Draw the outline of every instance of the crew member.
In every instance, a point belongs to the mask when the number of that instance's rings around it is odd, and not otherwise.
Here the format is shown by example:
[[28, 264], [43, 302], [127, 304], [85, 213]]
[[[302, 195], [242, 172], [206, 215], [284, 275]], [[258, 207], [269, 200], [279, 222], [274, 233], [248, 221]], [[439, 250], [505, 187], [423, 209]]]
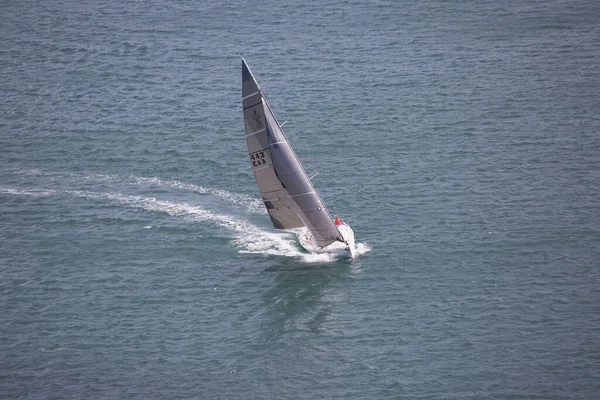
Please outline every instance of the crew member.
[[335, 218], [335, 225], [337, 226], [341, 225], [341, 223], [340, 219], [338, 215], [336, 215]]

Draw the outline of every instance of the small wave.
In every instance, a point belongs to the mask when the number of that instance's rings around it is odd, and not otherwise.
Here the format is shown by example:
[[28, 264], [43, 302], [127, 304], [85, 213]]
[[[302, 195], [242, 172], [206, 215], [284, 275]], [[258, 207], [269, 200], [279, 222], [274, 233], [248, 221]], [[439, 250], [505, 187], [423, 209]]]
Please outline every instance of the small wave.
[[371, 249], [366, 243], [357, 243], [355, 244], [356, 254], [358, 255], [362, 255], [372, 250]]
[[20, 189], [4, 187], [0, 187], [0, 193], [4, 193], [16, 195], [20, 195], [36, 197], [44, 197], [58, 194], [58, 191], [51, 189]]

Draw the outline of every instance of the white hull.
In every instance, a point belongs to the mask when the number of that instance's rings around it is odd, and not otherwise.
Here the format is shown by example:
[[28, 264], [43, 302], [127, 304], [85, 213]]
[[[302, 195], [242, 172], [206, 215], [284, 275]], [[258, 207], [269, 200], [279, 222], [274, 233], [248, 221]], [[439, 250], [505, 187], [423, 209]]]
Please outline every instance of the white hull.
[[347, 224], [342, 224], [338, 226], [339, 233], [341, 233], [346, 243], [336, 242], [324, 247], [318, 247], [312, 239], [311, 233], [305, 228], [295, 233], [297, 234], [300, 243], [303, 248], [312, 253], [330, 253], [337, 254], [354, 258], [356, 253], [354, 235], [353, 231]]

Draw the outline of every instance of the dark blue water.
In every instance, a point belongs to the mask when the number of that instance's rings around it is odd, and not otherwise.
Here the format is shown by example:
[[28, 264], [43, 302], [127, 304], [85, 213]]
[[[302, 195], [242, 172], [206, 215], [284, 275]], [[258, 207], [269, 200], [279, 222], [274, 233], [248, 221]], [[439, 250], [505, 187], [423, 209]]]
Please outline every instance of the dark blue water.
[[[0, 393], [1, 399], [166, 398], [209, 398], [594, 399], [600, 392], [600, 8], [596, 1], [464, 2], [166, 2], [55, 1], [46, 3], [6, 2], [0, 5]], [[292, 236], [274, 233], [260, 199], [246, 154], [241, 107], [241, 54], [246, 58], [273, 108], [301, 160], [329, 208], [338, 210], [354, 229], [362, 254], [353, 261], [304, 254]]]

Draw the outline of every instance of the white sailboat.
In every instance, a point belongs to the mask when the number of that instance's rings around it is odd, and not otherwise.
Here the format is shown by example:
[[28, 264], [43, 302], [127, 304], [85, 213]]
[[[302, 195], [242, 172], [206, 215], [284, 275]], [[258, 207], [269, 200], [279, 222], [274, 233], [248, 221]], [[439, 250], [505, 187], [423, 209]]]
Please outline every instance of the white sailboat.
[[244, 59], [242, 57], [242, 100], [245, 135], [252, 169], [264, 203], [275, 229], [296, 232], [301, 245], [310, 252], [319, 253], [344, 253], [353, 258], [356, 252], [353, 231], [347, 224], [340, 221], [338, 217], [333, 220], [323, 203], [302, 166], [275, 117], [257, 82]]

